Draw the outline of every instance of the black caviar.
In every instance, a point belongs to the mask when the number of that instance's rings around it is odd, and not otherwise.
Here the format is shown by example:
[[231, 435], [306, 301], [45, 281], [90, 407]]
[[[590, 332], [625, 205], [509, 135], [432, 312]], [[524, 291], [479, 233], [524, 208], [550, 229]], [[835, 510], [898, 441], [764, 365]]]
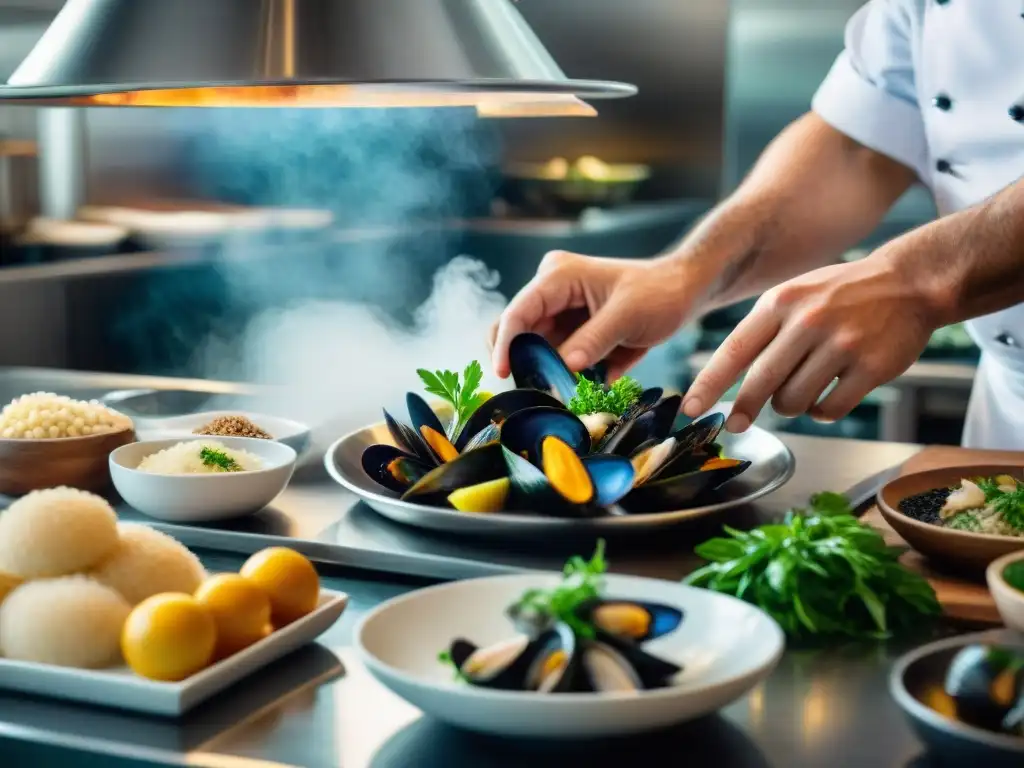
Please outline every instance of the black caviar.
[[932, 524], [940, 524], [939, 512], [951, 492], [950, 488], [941, 488], [927, 491], [901, 500], [899, 504], [899, 511], [908, 516], [921, 522]]

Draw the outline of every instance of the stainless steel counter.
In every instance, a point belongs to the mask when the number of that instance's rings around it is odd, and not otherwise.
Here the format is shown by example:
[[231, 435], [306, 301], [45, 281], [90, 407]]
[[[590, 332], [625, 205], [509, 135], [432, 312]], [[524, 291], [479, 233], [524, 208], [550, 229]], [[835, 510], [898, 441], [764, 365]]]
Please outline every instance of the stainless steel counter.
[[[378, 603], [424, 583], [410, 578], [356, 570], [342, 557], [329, 558], [334, 533], [344, 529], [350, 552], [388, 552], [408, 546], [460, 548], [458, 543], [417, 539], [417, 534], [398, 527], [377, 527], [375, 517], [312, 468], [300, 474], [272, 510], [253, 523], [251, 546], [283, 533], [293, 546], [342, 564], [322, 566], [324, 585], [350, 593], [352, 600], [343, 619], [315, 645], [260, 673], [180, 721], [167, 721], [19, 696], [0, 696], [0, 764], [14, 766], [77, 765], [304, 766], [328, 768], [467, 766], [639, 765], [669, 751], [693, 766], [830, 766], [908, 766], [920, 749], [885, 690], [885, 676], [891, 659], [906, 646], [857, 646], [788, 653], [777, 672], [753, 694], [716, 716], [661, 735], [605, 744], [570, 745], [514, 744], [462, 734], [430, 721], [377, 684], [362, 667], [350, 647], [352, 627], [359, 617]], [[843, 490], [860, 483], [859, 495], [872, 485], [863, 481], [893, 468], [919, 450], [914, 445], [821, 439], [784, 435], [797, 459], [797, 476], [783, 489], [736, 517], [746, 525], [771, 517], [822, 489]], [[685, 527], [668, 542], [609, 542], [609, 555], [615, 569], [677, 578], [693, 567], [692, 546], [713, 532], [718, 522]], [[93, 396], [107, 389], [154, 386], [152, 379], [38, 371], [0, 371], [0, 400], [9, 388], [58, 390]], [[212, 570], [238, 569], [242, 556], [223, 552], [200, 552]], [[560, 551], [534, 552], [540, 567], [556, 566]], [[210, 390], [208, 382], [161, 382], [182, 389]], [[179, 528], [175, 532], [192, 541], [209, 534]], [[524, 567], [520, 556], [505, 553], [512, 567]], [[226, 394], [245, 388], [213, 384]]]

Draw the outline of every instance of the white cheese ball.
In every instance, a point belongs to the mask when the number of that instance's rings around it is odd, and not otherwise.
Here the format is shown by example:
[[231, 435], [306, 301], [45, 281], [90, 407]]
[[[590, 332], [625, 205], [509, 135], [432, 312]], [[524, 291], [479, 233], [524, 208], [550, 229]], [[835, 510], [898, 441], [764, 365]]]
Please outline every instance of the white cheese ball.
[[128, 417], [95, 401], [85, 402], [52, 393], [38, 392], [19, 397], [4, 407], [0, 414], [0, 439], [55, 439], [71, 437], [79, 437], [118, 431], [132, 427], [132, 422]]

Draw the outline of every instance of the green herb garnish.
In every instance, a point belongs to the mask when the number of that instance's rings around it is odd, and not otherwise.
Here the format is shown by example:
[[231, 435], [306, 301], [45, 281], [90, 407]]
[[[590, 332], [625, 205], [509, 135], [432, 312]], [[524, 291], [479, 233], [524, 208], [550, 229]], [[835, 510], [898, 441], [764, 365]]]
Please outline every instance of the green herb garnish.
[[979, 518], [976, 514], [964, 511], [956, 514], [950, 518], [945, 522], [945, 526], [952, 529], [977, 532], [981, 530], [981, 522]]
[[439, 653], [438, 656], [438, 661], [442, 664], [452, 668], [454, 677], [456, 681], [466, 681], [466, 677], [459, 668], [452, 657], [450, 652], [446, 650]]
[[1012, 587], [1020, 591], [1024, 591], [1024, 561], [1016, 561], [1007, 565], [1002, 572], [1003, 580]]
[[242, 471], [242, 468], [234, 459], [227, 455], [224, 451], [203, 447], [200, 452], [200, 457], [204, 465], [218, 468], [222, 471], [229, 472]]
[[990, 502], [995, 511], [999, 513], [1003, 521], [1013, 528], [1018, 531], [1024, 531], [1024, 489], [1018, 484], [1015, 490], [1007, 492], [1002, 492]]
[[474, 360], [465, 368], [460, 384], [458, 373], [447, 370], [430, 371], [418, 368], [417, 373], [424, 384], [426, 391], [443, 399], [454, 407], [454, 415], [448, 430], [450, 439], [456, 437], [474, 411], [485, 401], [485, 396], [476, 392], [482, 380], [482, 369], [480, 363]]
[[603, 576], [607, 569], [607, 563], [604, 556], [605, 540], [599, 540], [591, 559], [585, 560], [579, 556], [573, 557], [564, 565], [562, 582], [551, 590], [530, 589], [508, 610], [517, 615], [538, 617], [567, 624], [577, 634], [583, 637], [593, 638], [595, 634], [594, 628], [577, 616], [577, 610], [583, 603], [600, 596], [604, 583]]
[[726, 527], [729, 537], [714, 538], [697, 547], [696, 553], [711, 563], [685, 578], [685, 583], [736, 596], [761, 608], [775, 619], [791, 637], [806, 639], [813, 637], [887, 638], [901, 631], [917, 627], [922, 616], [936, 616], [942, 611], [932, 588], [924, 578], [898, 564], [903, 549], [886, 545], [881, 534], [854, 517], [846, 499], [836, 493], [823, 493], [810, 498], [810, 510], [790, 509], [782, 523], [763, 525], [746, 533]]
[[575, 392], [568, 405], [569, 410], [578, 416], [582, 416], [595, 413], [610, 413], [621, 416], [638, 401], [643, 389], [637, 381], [627, 376], [620, 377], [610, 387], [606, 387], [581, 375], [577, 375], [577, 384]]

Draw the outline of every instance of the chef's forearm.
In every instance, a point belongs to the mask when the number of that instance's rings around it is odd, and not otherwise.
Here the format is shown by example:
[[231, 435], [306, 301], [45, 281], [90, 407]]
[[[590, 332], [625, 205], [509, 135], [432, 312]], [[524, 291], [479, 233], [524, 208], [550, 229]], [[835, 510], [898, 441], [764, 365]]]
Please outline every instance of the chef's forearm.
[[664, 258], [679, 262], [684, 280], [696, 282], [704, 297], [701, 308], [704, 312], [754, 296], [785, 280], [829, 262], [871, 232], [899, 196], [915, 181], [913, 171], [851, 140], [810, 112], [791, 125], [768, 147], [740, 188], [716, 209]]
[[878, 256], [891, 260], [907, 279], [920, 286], [939, 326], [963, 321], [1008, 308], [1024, 301], [1024, 182], [1019, 181], [984, 202], [940, 219], [904, 235], [887, 246]]

